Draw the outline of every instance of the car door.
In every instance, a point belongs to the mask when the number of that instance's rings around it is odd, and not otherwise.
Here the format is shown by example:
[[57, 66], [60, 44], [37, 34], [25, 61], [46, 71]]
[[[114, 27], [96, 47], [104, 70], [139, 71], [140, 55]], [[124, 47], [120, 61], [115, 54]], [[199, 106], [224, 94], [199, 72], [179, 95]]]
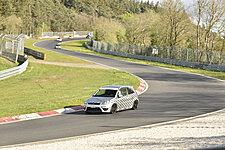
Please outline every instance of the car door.
[[117, 101], [117, 109], [118, 111], [121, 110], [127, 109], [129, 106], [127, 102], [129, 102], [127, 100], [128, 96], [128, 92], [126, 87], [122, 87], [124, 88], [120, 88], [119, 91], [120, 94], [118, 94]]
[[131, 109], [133, 107], [134, 101], [136, 97], [136, 93], [135, 92], [132, 88], [128, 87], [127, 89], [128, 93], [127, 101], [128, 105], [128, 109]]

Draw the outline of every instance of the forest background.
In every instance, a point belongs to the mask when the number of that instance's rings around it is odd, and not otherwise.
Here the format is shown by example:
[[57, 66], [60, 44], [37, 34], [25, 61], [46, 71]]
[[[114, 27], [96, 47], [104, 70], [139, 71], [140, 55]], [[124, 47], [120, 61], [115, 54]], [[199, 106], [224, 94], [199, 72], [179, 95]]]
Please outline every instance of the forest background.
[[38, 37], [42, 32], [43, 28], [44, 32], [89, 31], [94, 31], [94, 40], [110, 43], [122, 43], [144, 45], [157, 45], [176, 46], [225, 52], [225, 0], [195, 0], [189, 12], [181, 0], [163, 0], [160, 2], [129, 0], [0, 0], [0, 34], [19, 34], [21, 33]]

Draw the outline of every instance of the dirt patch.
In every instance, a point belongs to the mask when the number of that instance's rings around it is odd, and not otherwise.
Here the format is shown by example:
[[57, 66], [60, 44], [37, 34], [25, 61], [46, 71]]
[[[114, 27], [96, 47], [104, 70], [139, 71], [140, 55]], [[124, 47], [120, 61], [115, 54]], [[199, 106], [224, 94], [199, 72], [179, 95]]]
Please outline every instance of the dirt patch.
[[90, 68], [105, 69], [110, 69], [112, 68], [103, 65], [93, 64], [80, 63], [76, 63], [60, 62], [52, 62], [40, 60], [34, 59], [29, 59], [29, 62], [31, 62], [43, 64], [57, 65], [62, 66], [78, 67], [86, 68]]

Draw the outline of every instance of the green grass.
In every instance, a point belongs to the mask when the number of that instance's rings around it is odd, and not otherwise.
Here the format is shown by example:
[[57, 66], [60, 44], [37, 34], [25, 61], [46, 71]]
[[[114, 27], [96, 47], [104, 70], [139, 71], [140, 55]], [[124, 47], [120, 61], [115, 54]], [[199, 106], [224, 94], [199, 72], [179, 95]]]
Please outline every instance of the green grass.
[[0, 71], [8, 69], [16, 66], [17, 65], [13, 64], [1, 57], [0, 58]]
[[135, 77], [129, 74], [122, 71], [114, 70], [95, 69], [85, 68], [66, 67], [62, 66], [50, 65], [33, 63], [29, 63], [29, 65], [26, 72], [22, 74], [0, 81], [0, 88], [1, 86], [0, 95], [0, 107], [1, 105], [0, 113], [0, 117], [11, 116], [30, 113], [46, 111], [50, 110], [59, 109], [67, 106], [83, 104], [84, 100], [93, 94], [96, 90], [102, 86], [107, 85], [134, 85], [135, 88], [137, 88], [139, 84], [139, 80]]
[[[41, 41], [42, 40], [32, 39], [26, 39], [24, 43], [24, 45], [26, 48], [30, 48], [30, 49], [45, 53], [46, 55], [46, 61], [57, 62], [62, 62], [77, 63], [91, 63], [80, 59], [76, 59], [76, 58], [64, 55], [50, 51], [46, 50], [33, 46], [34, 43]], [[29, 56], [29, 58], [34, 58], [31, 56]]]
[[62, 48], [75, 51], [82, 52], [95, 55], [107, 57], [115, 59], [118, 59], [133, 62], [150, 65], [156, 66], [173, 69], [182, 71], [186, 72], [195, 73], [203, 75], [209, 76], [220, 79], [225, 80], [225, 72], [212, 71], [199, 69], [194, 69], [186, 67], [184, 67], [173, 65], [161, 63], [148, 61], [146, 60], [140, 60], [131, 58], [127, 58], [123, 57], [110, 55], [108, 54], [104, 54], [89, 50], [86, 48], [80, 46], [85, 42], [89, 40], [81, 40], [79, 41], [73, 41], [65, 42], [61, 45], [62, 47]]

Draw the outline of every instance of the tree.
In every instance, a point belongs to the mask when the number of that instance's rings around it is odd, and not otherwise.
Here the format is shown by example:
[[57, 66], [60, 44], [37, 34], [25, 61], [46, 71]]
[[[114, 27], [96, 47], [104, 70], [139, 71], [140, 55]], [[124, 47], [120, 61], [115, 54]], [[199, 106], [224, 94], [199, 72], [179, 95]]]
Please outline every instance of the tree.
[[[213, 1], [208, 1], [208, 4], [206, 8], [206, 13], [203, 22], [205, 26], [205, 34], [204, 38], [205, 42], [205, 46], [204, 46], [206, 50], [210, 49], [214, 49], [214, 44], [213, 44], [215, 39], [213, 35], [214, 35], [213, 32], [220, 32], [219, 30], [221, 25], [224, 26], [225, 10], [225, 1], [223, 0], [211, 0]], [[211, 37], [211, 42], [210, 40]]]
[[[223, 40], [225, 21], [225, 1], [223, 0], [198, 0], [195, 5], [196, 13], [197, 30], [196, 33], [197, 45], [197, 49], [201, 48], [202, 49], [209, 50], [220, 49], [224, 49], [223, 46]], [[220, 47], [217, 46], [221, 45], [220, 46]]]
[[94, 39], [97, 40], [108, 43], [118, 43], [120, 39], [121, 40], [123, 41], [124, 36], [125, 32], [125, 30], [123, 26], [118, 21], [111, 19], [109, 19], [102, 17], [98, 18], [95, 18], [93, 27], [94, 31], [94, 35], [95, 35]]
[[124, 16], [122, 16], [122, 19], [126, 29], [126, 38], [128, 43], [131, 44], [142, 44], [146, 45], [150, 44], [150, 29], [151, 23], [153, 19], [154, 15], [153, 11], [151, 11], [144, 13], [135, 15], [127, 14]]
[[164, 32], [164, 37], [165, 35], [164, 41], [166, 44], [167, 42], [169, 46], [174, 47], [179, 45], [182, 40], [183, 42], [183, 38], [186, 33], [188, 33], [187, 28], [190, 23], [190, 20], [188, 15], [185, 11], [183, 3], [179, 0], [164, 0], [161, 5], [162, 5], [162, 9], [160, 12], [161, 22], [164, 27], [164, 29], [167, 29]]
[[197, 26], [196, 37], [197, 41], [196, 46], [197, 49], [199, 49], [201, 44], [200, 41], [201, 43], [201, 26], [203, 14], [205, 13], [205, 8], [207, 5], [207, 0], [197, 0], [196, 9], [197, 9], [196, 14], [196, 18], [197, 24], [196, 28]]
[[12, 0], [0, 0], [1, 7], [0, 8], [0, 14], [5, 17], [7, 17], [12, 15], [14, 11], [13, 2]]
[[15, 15], [12, 15], [2, 20], [2, 22], [4, 25], [4, 33], [7, 34], [16, 34], [20, 33], [20, 32], [19, 28], [20, 29], [22, 25], [22, 21], [21, 18], [16, 17]]

